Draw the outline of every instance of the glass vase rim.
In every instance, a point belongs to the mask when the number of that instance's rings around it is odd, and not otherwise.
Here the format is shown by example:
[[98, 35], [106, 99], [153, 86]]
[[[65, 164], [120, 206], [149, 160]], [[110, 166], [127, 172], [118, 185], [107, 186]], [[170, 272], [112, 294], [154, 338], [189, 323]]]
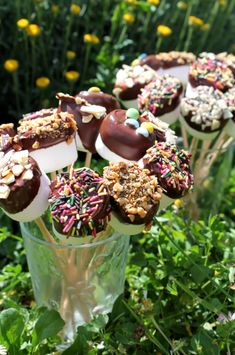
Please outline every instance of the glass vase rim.
[[[20, 222], [21, 232], [34, 242], [43, 245], [59, 249], [78, 249], [94, 247], [110, 242], [119, 238], [124, 235], [127, 239], [130, 236], [123, 234], [125, 233], [120, 233], [114, 230], [108, 238], [100, 240], [95, 242], [76, 245], [68, 244], [69, 245], [61, 244], [57, 243], [59, 242], [54, 243], [35, 237], [28, 229], [25, 224], [27, 224], [26, 223]], [[32, 222], [27, 222], [27, 223], [31, 223]]]

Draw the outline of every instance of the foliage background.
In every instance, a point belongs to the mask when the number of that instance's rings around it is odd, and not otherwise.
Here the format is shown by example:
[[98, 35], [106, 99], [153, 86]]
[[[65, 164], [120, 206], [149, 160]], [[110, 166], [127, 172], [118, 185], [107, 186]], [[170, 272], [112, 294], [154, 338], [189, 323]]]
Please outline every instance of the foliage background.
[[[145, 1], [92, 0], [71, 2], [66, 0], [53, 1], [45, 0], [12, 0], [0, 2], [1, 91], [0, 102], [0, 122], [17, 121], [22, 114], [42, 108], [57, 105], [54, 95], [59, 91], [74, 93], [87, 87], [97, 85], [107, 92], [111, 92], [116, 70], [123, 62], [129, 63], [143, 52], [151, 53], [176, 49], [189, 50], [198, 53], [205, 50], [217, 52], [224, 51], [234, 52], [235, 18], [235, 1], [231, 0]], [[205, 186], [206, 194], [202, 203], [205, 208], [200, 221], [196, 222], [190, 220], [183, 206], [177, 205], [157, 219], [151, 233], [133, 237], [130, 251], [126, 277], [125, 293], [117, 301], [112, 313], [107, 319], [99, 318], [88, 326], [79, 328], [77, 338], [65, 354], [231, 354], [235, 353], [235, 309], [234, 304], [235, 276], [235, 210], [234, 206], [235, 186], [235, 170], [229, 169], [227, 157], [214, 167], [213, 173]], [[17, 224], [0, 214], [0, 354], [4, 354], [7, 348], [10, 354], [57, 354], [56, 346], [61, 342], [58, 333], [63, 324], [57, 313], [35, 306], [24, 250]], [[20, 28], [16, 21], [26, 18], [30, 24], [36, 24], [37, 36], [30, 35], [27, 29]], [[172, 28], [172, 34], [166, 37], [160, 36], [155, 29], [161, 24]], [[19, 67], [12, 71], [6, 70], [4, 63], [9, 59], [17, 59]], [[50, 79], [39, 85], [37, 79], [42, 77]], [[190, 22], [189, 16], [194, 16], [201, 21]], [[103, 162], [92, 161], [99, 170]], [[96, 37], [83, 37], [89, 33]], [[234, 164], [231, 157], [230, 167]]]

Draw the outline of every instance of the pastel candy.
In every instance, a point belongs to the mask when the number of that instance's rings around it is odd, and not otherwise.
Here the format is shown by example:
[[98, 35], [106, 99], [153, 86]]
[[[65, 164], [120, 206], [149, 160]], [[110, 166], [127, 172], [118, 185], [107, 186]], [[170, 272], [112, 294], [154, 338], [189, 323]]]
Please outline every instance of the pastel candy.
[[140, 116], [139, 111], [133, 108], [129, 108], [126, 112], [126, 116], [127, 118], [136, 119], [136, 121], [139, 117]]
[[140, 124], [138, 123], [140, 122], [135, 119], [129, 118], [127, 119], [126, 119], [125, 123], [129, 125], [136, 127], [134, 128], [139, 128]]
[[137, 133], [144, 136], [144, 137], [148, 137], [149, 135], [149, 133], [147, 129], [143, 127], [140, 127], [136, 129], [136, 133]]

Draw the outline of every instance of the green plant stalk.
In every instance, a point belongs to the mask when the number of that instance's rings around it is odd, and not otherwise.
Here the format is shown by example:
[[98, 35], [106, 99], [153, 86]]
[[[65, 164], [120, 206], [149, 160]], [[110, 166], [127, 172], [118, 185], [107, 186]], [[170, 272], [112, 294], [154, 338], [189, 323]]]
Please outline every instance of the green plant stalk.
[[127, 25], [126, 23], [123, 27], [118, 40], [117, 42], [117, 46], [118, 45], [122, 44], [125, 38], [127, 30]]
[[154, 335], [150, 333], [150, 332], [143, 322], [142, 321], [136, 314], [132, 309], [127, 303], [125, 300], [122, 300], [122, 301], [125, 306], [136, 320], [140, 325], [144, 327], [145, 331], [146, 334], [150, 341], [156, 345], [162, 351], [166, 354], [169, 354], [168, 350], [164, 347]]
[[31, 86], [34, 86], [35, 75], [36, 67], [36, 56], [35, 39], [33, 38], [31, 38], [31, 44], [32, 54], [31, 52], [32, 56], [32, 73], [31, 82]]
[[182, 50], [184, 38], [185, 38], [186, 33], [188, 26], [188, 19], [191, 13], [193, 6], [197, 4], [198, 0], [191, 0], [188, 6], [185, 16], [184, 22], [181, 30], [179, 36], [178, 43], [176, 47], [176, 50]]
[[158, 37], [156, 45], [156, 54], [160, 52], [160, 50], [162, 43], [163, 37], [160, 35], [158, 35]]
[[86, 44], [85, 55], [84, 64], [83, 68], [83, 72], [81, 80], [82, 86], [84, 83], [84, 79], [85, 81], [88, 66], [90, 53], [91, 49], [91, 44], [89, 43]]
[[66, 55], [68, 47], [69, 41], [69, 37], [71, 33], [71, 30], [73, 22], [74, 17], [71, 13], [69, 16], [69, 19], [66, 28], [64, 40], [63, 53], [62, 59], [63, 57], [63, 63], [62, 68], [64, 71], [66, 60]]
[[194, 31], [194, 27], [192, 24], [189, 28], [187, 35], [187, 36], [184, 47], [184, 51], [188, 51], [190, 47], [191, 42], [193, 33]]
[[[207, 22], [209, 23], [210, 27], [211, 29], [213, 25], [219, 12], [220, 5], [218, 1], [216, 1], [211, 12], [211, 14]], [[205, 31], [203, 37], [202, 35], [201, 43], [199, 47], [199, 52], [203, 51], [209, 35], [210, 31], [208, 30], [209, 31]]]
[[19, 87], [18, 72], [16, 71], [14, 72], [13, 73], [13, 78], [14, 88], [16, 100], [16, 106], [18, 114], [20, 114], [21, 110], [20, 109], [20, 100], [19, 91]]
[[161, 328], [156, 321], [153, 315], [150, 317], [151, 321], [155, 327], [164, 338], [170, 346], [174, 352], [174, 348], [171, 341], [170, 340], [165, 334], [162, 330]]

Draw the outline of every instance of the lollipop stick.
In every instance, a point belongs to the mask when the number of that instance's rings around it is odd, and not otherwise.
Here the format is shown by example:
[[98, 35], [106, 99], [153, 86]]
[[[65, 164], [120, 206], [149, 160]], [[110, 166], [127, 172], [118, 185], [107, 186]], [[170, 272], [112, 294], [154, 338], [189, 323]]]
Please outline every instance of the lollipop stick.
[[44, 222], [43, 221], [41, 217], [40, 217], [36, 219], [35, 222], [37, 225], [42, 234], [43, 237], [50, 243], [54, 244], [56, 243], [53, 237], [50, 233], [46, 227]]
[[182, 124], [181, 127], [181, 132], [183, 140], [184, 148], [187, 148], [188, 150], [189, 144], [187, 134], [187, 132], [184, 126]]
[[195, 180], [197, 180], [197, 179], [202, 171], [203, 171], [204, 164], [204, 160], [208, 152], [209, 148], [211, 144], [211, 140], [205, 140], [202, 145], [199, 158], [196, 160], [195, 165], [194, 172]]
[[190, 147], [190, 150], [189, 151], [191, 155], [191, 160], [190, 158], [191, 164], [192, 166], [193, 164], [193, 162], [196, 154], [197, 148], [199, 141], [198, 139], [194, 137], [192, 140]]
[[91, 164], [92, 155], [89, 151], [88, 153], [87, 151], [85, 161], [85, 165], [84, 166], [89, 168]]
[[235, 138], [231, 137], [223, 144], [222, 148], [223, 150], [228, 148], [229, 147], [232, 142], [233, 144], [234, 139]]

